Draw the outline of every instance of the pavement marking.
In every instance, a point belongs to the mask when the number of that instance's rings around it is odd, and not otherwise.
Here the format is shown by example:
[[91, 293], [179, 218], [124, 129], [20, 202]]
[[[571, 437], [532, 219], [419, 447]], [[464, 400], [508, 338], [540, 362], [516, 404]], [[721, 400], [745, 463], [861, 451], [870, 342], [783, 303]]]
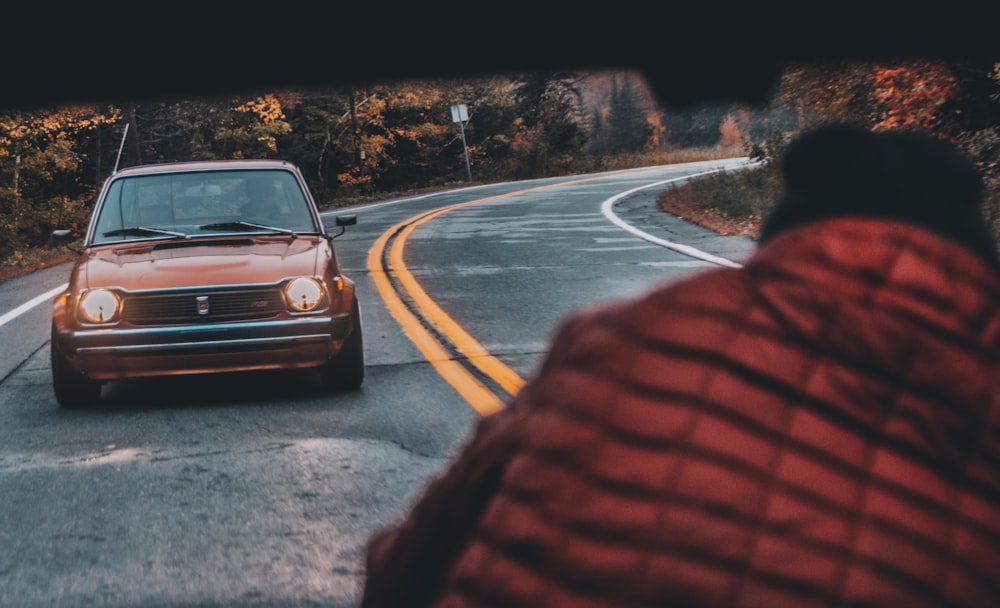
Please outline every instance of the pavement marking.
[[[391, 272], [412, 300], [414, 308], [450, 341], [467, 360], [513, 396], [524, 385], [524, 379], [490, 353], [443, 310], [426, 292], [406, 267], [404, 253], [406, 241], [417, 227], [454, 210], [552, 188], [608, 178], [605, 174], [515, 191], [456, 204], [418, 214], [393, 226], [378, 238], [369, 253], [367, 260], [369, 270], [379, 292], [388, 309], [417, 348], [447, 382], [481, 415], [486, 416], [506, 408], [506, 402], [483, 384], [467, 369], [452, 357], [444, 347], [424, 326], [393, 286], [389, 278]], [[630, 190], [607, 200], [602, 206], [602, 213], [615, 224], [656, 244], [676, 250], [696, 258], [730, 266], [736, 263], [693, 248], [663, 240], [631, 227], [611, 210], [615, 202], [639, 190], [722, 170], [717, 169], [665, 180]], [[388, 259], [388, 269], [383, 263], [385, 248], [394, 236]]]
[[604, 201], [602, 205], [602, 213], [613, 223], [625, 230], [653, 243], [679, 252], [689, 256], [723, 266], [734, 268], [741, 268], [741, 264], [728, 259], [713, 255], [690, 246], [666, 240], [647, 233], [627, 223], [614, 213], [613, 208], [618, 201], [638, 191], [704, 175], [726, 170], [727, 169], [713, 169], [707, 171], [664, 180], [629, 190], [619, 194]]
[[495, 381], [511, 395], [516, 394], [524, 384], [524, 380], [512, 370], [496, 358], [437, 305], [408, 270], [403, 259], [403, 253], [406, 241], [414, 229], [441, 214], [433, 213], [418, 219], [405, 227], [394, 242], [390, 254], [390, 263], [400, 281], [424, 316], [444, 333], [462, 354], [484, 373]]
[[0, 326], [4, 325], [38, 305], [53, 298], [67, 288], [69, 284], [64, 284], [58, 287], [40, 295], [34, 298], [12, 310], [0, 316]]
[[454, 389], [478, 412], [484, 416], [500, 411], [506, 406], [496, 395], [482, 384], [446, 351], [441, 345], [423, 326], [402, 300], [389, 281], [387, 271], [382, 264], [382, 256], [386, 243], [397, 230], [393, 229], [382, 234], [376, 241], [369, 253], [368, 264], [372, 278], [380, 295], [388, 309], [423, 356]]

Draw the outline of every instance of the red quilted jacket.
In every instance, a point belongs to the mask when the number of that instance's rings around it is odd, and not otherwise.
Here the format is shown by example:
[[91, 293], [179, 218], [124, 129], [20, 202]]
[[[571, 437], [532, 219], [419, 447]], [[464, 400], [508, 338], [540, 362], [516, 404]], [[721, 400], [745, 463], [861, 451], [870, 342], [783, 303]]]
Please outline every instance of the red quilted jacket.
[[837, 219], [789, 231], [760, 248], [743, 269], [716, 269], [653, 291], [638, 299], [579, 312], [562, 326], [542, 367], [505, 411], [483, 420], [451, 468], [430, 484], [405, 520], [375, 537], [369, 551], [364, 606], [530, 606], [547, 607], [718, 606], [737, 607], [884, 606], [889, 607], [1000, 606], [1000, 276], [963, 248], [917, 228], [875, 220]]

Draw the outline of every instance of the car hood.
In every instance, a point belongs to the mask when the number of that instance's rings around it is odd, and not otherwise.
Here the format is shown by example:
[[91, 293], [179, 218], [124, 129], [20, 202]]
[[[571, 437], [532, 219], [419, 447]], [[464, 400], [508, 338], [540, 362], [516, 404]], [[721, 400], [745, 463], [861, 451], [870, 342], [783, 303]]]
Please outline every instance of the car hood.
[[183, 241], [161, 241], [107, 245], [91, 249], [78, 275], [86, 287], [116, 287], [129, 290], [163, 289], [250, 283], [269, 284], [291, 276], [312, 275], [317, 273], [320, 252], [326, 244], [322, 237], [241, 237], [236, 238], [202, 239]]

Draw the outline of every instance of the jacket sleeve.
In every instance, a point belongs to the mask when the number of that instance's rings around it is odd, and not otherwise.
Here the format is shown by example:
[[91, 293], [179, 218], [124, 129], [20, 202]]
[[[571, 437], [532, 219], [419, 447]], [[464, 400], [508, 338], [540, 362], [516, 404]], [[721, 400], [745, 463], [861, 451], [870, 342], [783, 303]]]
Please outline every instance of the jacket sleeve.
[[428, 484], [417, 501], [402, 521], [377, 533], [369, 542], [366, 563], [366, 579], [361, 608], [409, 606], [427, 606], [439, 593], [453, 562], [474, 535], [480, 518], [498, 489], [507, 465], [520, 447], [521, 429], [536, 407], [545, 407], [540, 403], [534, 403], [532, 396], [536, 387], [544, 383], [547, 371], [554, 366], [582, 323], [582, 318], [578, 315], [563, 325], [537, 376], [525, 385], [508, 408], [479, 421], [472, 436], [451, 465]]
[[514, 430], [517, 416], [513, 410], [507, 409], [479, 421], [473, 436], [450, 467], [426, 486], [421, 496], [403, 521], [376, 534], [369, 543], [366, 566], [367, 576], [361, 607], [368, 608], [387, 606], [424, 606], [437, 594], [452, 562], [473, 533], [479, 519], [495, 490], [517, 442]]

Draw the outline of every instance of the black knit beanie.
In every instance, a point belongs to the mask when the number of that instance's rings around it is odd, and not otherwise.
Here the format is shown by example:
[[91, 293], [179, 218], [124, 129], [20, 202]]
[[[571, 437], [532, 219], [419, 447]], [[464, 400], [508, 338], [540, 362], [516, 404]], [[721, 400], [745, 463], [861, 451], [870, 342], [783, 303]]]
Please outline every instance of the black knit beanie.
[[930, 134], [908, 131], [875, 132], [851, 125], [828, 125], [803, 134], [790, 143], [780, 161], [785, 188], [763, 225], [759, 240], [762, 244], [787, 229], [825, 218], [840, 216], [864, 216], [886, 218], [919, 225], [960, 243], [1000, 270], [995, 239], [984, 219], [982, 208], [984, 184], [976, 167], [953, 146]]

